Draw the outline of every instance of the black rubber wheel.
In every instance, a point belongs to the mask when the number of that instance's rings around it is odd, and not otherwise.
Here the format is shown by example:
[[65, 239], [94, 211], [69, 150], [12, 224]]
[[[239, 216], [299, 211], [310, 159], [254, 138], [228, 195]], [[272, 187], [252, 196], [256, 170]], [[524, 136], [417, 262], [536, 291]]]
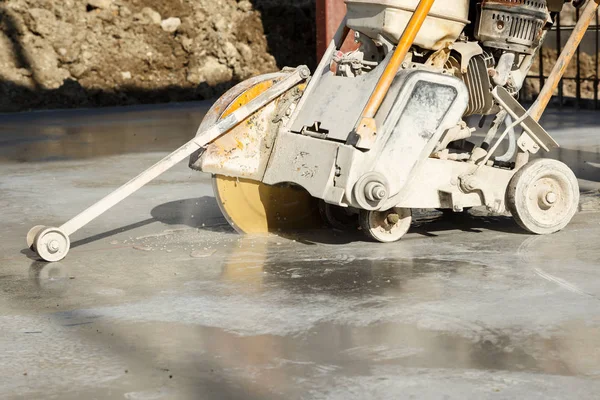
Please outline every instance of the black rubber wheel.
[[351, 209], [329, 204], [323, 201], [319, 201], [319, 211], [322, 218], [332, 228], [344, 231], [348, 231], [357, 230], [359, 226], [358, 215]]

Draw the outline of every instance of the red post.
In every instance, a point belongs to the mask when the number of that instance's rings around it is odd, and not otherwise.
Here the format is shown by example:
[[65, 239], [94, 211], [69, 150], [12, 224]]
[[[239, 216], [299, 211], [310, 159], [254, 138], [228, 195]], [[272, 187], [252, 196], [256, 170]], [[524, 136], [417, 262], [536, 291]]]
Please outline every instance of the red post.
[[[346, 6], [343, 0], [317, 0], [317, 48], [318, 58], [322, 57], [341, 22], [346, 12]], [[354, 44], [353, 39], [353, 35], [350, 34], [342, 49], [347, 50], [352, 48]]]

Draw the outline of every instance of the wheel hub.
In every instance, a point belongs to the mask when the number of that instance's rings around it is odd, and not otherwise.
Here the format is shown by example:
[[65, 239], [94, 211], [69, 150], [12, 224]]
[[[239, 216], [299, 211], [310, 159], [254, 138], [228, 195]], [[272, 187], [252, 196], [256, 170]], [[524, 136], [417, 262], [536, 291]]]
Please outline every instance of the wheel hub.
[[562, 189], [558, 183], [553, 179], [549, 177], [544, 177], [533, 185], [531, 191], [531, 195], [532, 205], [537, 203], [538, 209], [543, 212], [549, 211], [549, 210], [560, 205], [561, 193]]
[[388, 243], [400, 240], [408, 231], [411, 225], [412, 219], [412, 214], [410, 209], [396, 208], [386, 211], [375, 211], [361, 210], [359, 219], [362, 230], [371, 238], [380, 242]]
[[400, 215], [396, 213], [392, 213], [387, 216], [387, 222], [388, 224], [393, 226], [397, 224], [400, 220]]
[[558, 197], [556, 193], [552, 192], [548, 192], [545, 197], [546, 202], [551, 205], [555, 204], [558, 199]]
[[50, 262], [56, 262], [61, 260], [66, 256], [70, 249], [70, 240], [67, 234], [59, 228], [48, 228], [44, 227], [43, 229], [39, 230], [34, 239], [32, 245], [33, 250], [44, 260]]
[[59, 243], [55, 240], [53, 240], [49, 242], [47, 246], [49, 251], [50, 252], [54, 254], [58, 252], [60, 248]]

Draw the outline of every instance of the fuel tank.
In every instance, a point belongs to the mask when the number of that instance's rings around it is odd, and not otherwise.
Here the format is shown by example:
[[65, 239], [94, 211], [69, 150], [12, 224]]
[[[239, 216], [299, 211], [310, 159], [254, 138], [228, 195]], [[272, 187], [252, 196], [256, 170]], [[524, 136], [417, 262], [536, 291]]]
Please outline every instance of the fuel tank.
[[[375, 40], [381, 36], [395, 44], [399, 42], [401, 36], [420, 0], [345, 0], [347, 7], [347, 26]], [[414, 44], [422, 48], [430, 50], [438, 50], [457, 40], [467, 24], [469, 24], [468, 18], [469, 12], [469, 0], [440, 0], [435, 2], [430, 13], [416, 39]]]

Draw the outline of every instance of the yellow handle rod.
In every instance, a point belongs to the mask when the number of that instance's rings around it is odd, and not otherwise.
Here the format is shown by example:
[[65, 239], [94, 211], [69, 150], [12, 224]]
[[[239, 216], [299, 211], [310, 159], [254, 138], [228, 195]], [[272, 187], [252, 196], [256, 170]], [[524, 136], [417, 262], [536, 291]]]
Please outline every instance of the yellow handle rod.
[[390, 61], [378, 83], [363, 113], [363, 118], [374, 118], [384, 100], [392, 84], [395, 77], [415, 40], [431, 9], [435, 0], [421, 0], [403, 33], [399, 43]]

